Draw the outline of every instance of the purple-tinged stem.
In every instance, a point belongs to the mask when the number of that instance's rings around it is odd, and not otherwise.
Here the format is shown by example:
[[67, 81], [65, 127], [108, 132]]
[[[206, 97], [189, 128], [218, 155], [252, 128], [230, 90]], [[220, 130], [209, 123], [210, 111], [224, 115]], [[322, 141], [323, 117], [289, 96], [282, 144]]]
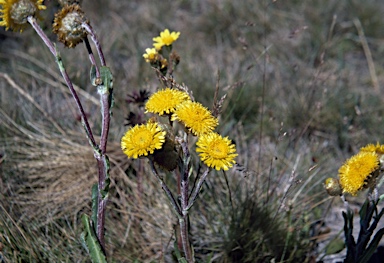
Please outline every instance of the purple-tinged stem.
[[189, 240], [188, 229], [188, 205], [189, 199], [188, 201], [189, 193], [189, 164], [190, 156], [189, 149], [187, 143], [183, 140], [178, 140], [183, 150], [183, 165], [181, 175], [181, 183], [180, 187], [181, 191], [181, 205], [183, 218], [179, 220], [181, 235], [182, 243], [184, 252], [186, 259], [189, 263], [193, 262], [192, 252]]
[[[82, 123], [85, 129], [87, 137], [94, 151], [94, 155], [98, 163], [99, 179], [98, 190], [99, 188], [98, 201], [97, 223], [96, 230], [98, 239], [102, 248], [105, 251], [104, 227], [105, 223], [105, 210], [107, 199], [101, 197], [101, 192], [105, 187], [108, 170], [107, 161], [107, 157], [105, 156], [107, 140], [109, 128], [109, 119], [110, 121], [108, 96], [102, 97], [103, 129], [102, 138], [100, 144], [100, 148], [96, 143], [91, 129], [79, 98], [67, 73], [63, 65], [61, 58], [54, 45], [49, 39], [37, 23], [35, 18], [30, 15], [27, 19], [28, 21], [55, 57], [61, 73], [73, 97], [80, 112]], [[95, 65], [94, 55], [90, 56], [91, 62]], [[102, 56], [102, 64], [105, 65], [105, 61]], [[101, 49], [100, 45], [97, 45], [98, 51]], [[100, 50], [99, 55], [103, 53]], [[109, 114], [106, 114], [107, 110]]]
[[82, 122], [86, 132], [89, 141], [94, 150], [97, 149], [97, 145], [93, 136], [93, 134], [88, 122], [87, 118], [79, 98], [67, 73], [65, 69], [57, 51], [55, 47], [37, 23], [35, 18], [29, 15], [27, 18], [28, 21], [49, 49], [51, 53], [55, 56], [57, 62], [61, 73], [73, 97], [80, 112]]
[[[102, 119], [102, 127], [100, 143], [99, 147], [100, 151], [99, 155], [97, 158], [99, 171], [98, 186], [98, 199], [97, 222], [96, 231], [101, 247], [105, 250], [105, 242], [104, 238], [105, 228], [105, 216], [107, 201], [107, 197], [102, 195], [102, 192], [106, 190], [107, 186], [107, 180], [109, 177], [109, 166], [106, 154], [108, 137], [110, 125], [110, 110], [111, 106], [110, 93], [112, 90], [111, 83], [107, 83], [111, 79], [101, 79], [101, 74], [96, 62], [88, 40], [86, 37], [84, 41], [91, 63], [94, 67], [96, 72], [96, 85], [98, 85], [98, 92], [100, 96]], [[101, 62], [102, 66], [105, 66], [105, 62], [100, 44], [96, 36], [89, 25], [85, 24], [87, 30], [91, 32], [91, 38], [95, 43]]]
[[98, 53], [101, 65], [102, 66], [106, 66], [105, 60], [101, 47], [100, 43], [93, 29], [88, 23], [84, 22], [83, 24], [82, 22], [82, 27], [90, 34], [91, 38], [95, 45]]
[[100, 147], [102, 154], [105, 154], [106, 152], [108, 136], [109, 132], [110, 122], [110, 111], [109, 98], [109, 94], [102, 94], [101, 96], [102, 110], [102, 127], [100, 143]]
[[85, 37], [84, 40], [85, 45], [88, 52], [89, 58], [91, 62], [91, 64], [95, 67], [96, 73], [96, 78], [100, 78], [100, 73], [99, 69], [96, 64], [95, 58], [93, 54], [92, 50], [87, 37]]

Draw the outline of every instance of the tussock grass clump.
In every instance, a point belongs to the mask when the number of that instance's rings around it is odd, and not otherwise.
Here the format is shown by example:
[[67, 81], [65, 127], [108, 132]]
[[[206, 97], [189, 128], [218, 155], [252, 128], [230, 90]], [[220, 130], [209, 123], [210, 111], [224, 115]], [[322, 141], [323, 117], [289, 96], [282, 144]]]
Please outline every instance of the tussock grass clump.
[[[130, 160], [122, 153], [119, 142], [126, 128], [127, 116], [134, 111], [127, 101], [127, 94], [140, 90], [153, 92], [161, 86], [153, 76], [153, 70], [141, 56], [155, 34], [168, 27], [181, 33], [177, 50], [182, 59], [172, 77], [180, 83], [187, 83], [193, 96], [204, 105], [211, 105], [215, 90], [221, 88], [227, 95], [221, 109], [219, 133], [232, 138], [238, 153], [236, 168], [226, 172], [212, 172], [204, 183], [197, 202], [189, 212], [189, 232], [196, 259], [202, 262], [303, 262], [314, 260], [321, 251], [317, 251], [317, 232], [312, 229], [316, 221], [322, 222], [327, 213], [322, 185], [325, 178], [336, 173], [345, 157], [367, 143], [382, 141], [383, 120], [382, 93], [379, 83], [384, 80], [381, 59], [383, 51], [381, 38], [383, 3], [379, 1], [329, 1], [326, 6], [323, 1], [236, 1], [163, 1], [160, 5], [149, 1], [82, 1], [88, 18], [96, 24], [107, 60], [114, 74], [115, 102], [107, 150], [111, 165], [106, 224], [106, 250], [109, 258], [118, 262], [175, 262], [174, 247], [178, 224], [146, 159]], [[82, 230], [80, 216], [91, 213], [91, 187], [97, 180], [98, 169], [79, 121], [80, 117], [58, 72], [54, 60], [36, 35], [26, 30], [22, 36], [0, 30], [0, 255], [12, 262], [85, 262], [89, 259], [78, 238]], [[58, 45], [69, 74], [81, 99], [95, 135], [101, 130], [100, 107], [95, 88], [89, 84], [89, 58], [77, 48], [70, 51]], [[43, 29], [50, 27], [55, 3], [47, 2], [49, 13], [44, 13]], [[173, 174], [165, 172], [163, 179], [176, 192], [177, 179]], [[199, 176], [202, 172], [197, 155], [193, 154], [191, 164]], [[375, 209], [376, 203], [366, 205]], [[349, 214], [345, 218], [346, 222], [352, 218]]]

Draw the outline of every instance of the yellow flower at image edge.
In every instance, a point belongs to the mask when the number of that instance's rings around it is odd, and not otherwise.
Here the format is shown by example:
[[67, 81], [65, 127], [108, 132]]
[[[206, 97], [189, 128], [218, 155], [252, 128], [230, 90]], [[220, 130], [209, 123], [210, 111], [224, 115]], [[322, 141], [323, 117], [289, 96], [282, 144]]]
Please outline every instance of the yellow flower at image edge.
[[176, 110], [172, 116], [171, 120], [173, 121], [177, 120], [182, 122], [192, 133], [199, 136], [203, 134], [212, 132], [218, 124], [218, 120], [213, 116], [209, 110], [199, 103], [190, 101], [185, 101], [176, 108]]
[[365, 183], [369, 178], [372, 172], [373, 172], [379, 168], [379, 160], [378, 155], [374, 152], [360, 152], [353, 156], [345, 162], [345, 164], [340, 167], [339, 172], [340, 184], [342, 188], [344, 193], [349, 193], [353, 195], [356, 195], [358, 191], [364, 188]]
[[214, 168], [217, 170], [227, 170], [232, 167], [235, 162], [234, 158], [237, 156], [235, 146], [227, 137], [223, 137], [216, 133], [213, 132], [200, 136], [196, 144], [197, 146], [196, 151], [198, 152], [201, 159], [207, 166]]
[[146, 103], [145, 108], [147, 112], [155, 113], [160, 115], [173, 113], [178, 105], [187, 100], [189, 100], [189, 95], [185, 92], [178, 90], [167, 88], [166, 89], [158, 91], [151, 96]]
[[147, 63], [152, 63], [157, 61], [158, 59], [158, 53], [156, 49], [154, 48], [147, 48], [146, 51], [145, 55], [144, 53], [143, 56], [144, 58]]
[[363, 147], [359, 150], [362, 152], [374, 152], [380, 155], [383, 155], [384, 153], [384, 145], [380, 145], [378, 142], [376, 145], [372, 144], [369, 144], [364, 147]]
[[133, 127], [125, 133], [121, 140], [121, 147], [124, 153], [130, 158], [137, 158], [140, 156], [146, 156], [149, 154], [153, 154], [156, 149], [161, 149], [165, 139], [166, 132], [161, 129], [157, 123], [146, 123], [148, 124], [137, 125]]
[[152, 41], [157, 42], [152, 45], [158, 50], [160, 50], [164, 45], [166, 46], [170, 46], [173, 42], [177, 40], [180, 34], [180, 32], [175, 32], [169, 33], [171, 32], [167, 29], [164, 30], [164, 31], [159, 34], [161, 35], [152, 39], [154, 40]]
[[27, 24], [27, 16], [38, 16], [38, 10], [44, 10], [47, 8], [43, 4], [43, 0], [0, 0], [1, 9], [0, 10], [0, 26], [6, 27], [6, 30], [11, 29], [14, 31], [18, 31], [22, 32], [26, 28]]

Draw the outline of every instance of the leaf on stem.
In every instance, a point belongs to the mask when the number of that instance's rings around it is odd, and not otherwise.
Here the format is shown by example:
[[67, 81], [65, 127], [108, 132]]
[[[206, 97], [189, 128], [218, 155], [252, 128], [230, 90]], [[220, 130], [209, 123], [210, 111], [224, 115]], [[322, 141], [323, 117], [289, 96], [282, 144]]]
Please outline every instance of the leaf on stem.
[[98, 225], [97, 224], [97, 220], [98, 206], [98, 184], [94, 184], [92, 187], [92, 214], [91, 218], [94, 226]]
[[82, 220], [84, 227], [84, 231], [81, 235], [81, 237], [83, 244], [87, 249], [93, 263], [107, 263], [106, 257], [105, 256], [102, 250], [99, 242], [96, 236], [96, 234], [88, 216], [85, 214], [82, 215]]

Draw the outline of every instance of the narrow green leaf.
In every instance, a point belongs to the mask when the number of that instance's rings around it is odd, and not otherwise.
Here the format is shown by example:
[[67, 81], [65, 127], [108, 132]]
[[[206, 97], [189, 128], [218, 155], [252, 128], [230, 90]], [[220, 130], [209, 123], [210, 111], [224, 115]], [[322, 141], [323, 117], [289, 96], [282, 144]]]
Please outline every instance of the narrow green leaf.
[[113, 85], [113, 77], [111, 72], [109, 68], [105, 66], [101, 66], [103, 67], [100, 67], [100, 77], [102, 82], [99, 86], [98, 84], [98, 93], [102, 95], [111, 94], [112, 89]]
[[83, 213], [82, 217], [82, 221], [85, 229], [84, 230], [82, 239], [85, 240], [85, 244], [88, 249], [88, 252], [90, 256], [93, 263], [107, 263], [107, 261], [96, 236], [93, 226], [92, 227], [89, 217]]
[[104, 165], [106, 172], [105, 170], [106, 179], [105, 177], [104, 187], [105, 188], [101, 189], [101, 194], [103, 199], [107, 197], [109, 191], [110, 181], [110, 174], [109, 176], [110, 166], [109, 157], [106, 155], [104, 155], [103, 161], [105, 165]]
[[344, 240], [343, 240], [339, 238], [336, 238], [332, 240], [327, 244], [325, 252], [326, 255], [336, 254], [340, 252], [345, 248], [345, 244]]
[[174, 244], [174, 249], [175, 255], [179, 263], [188, 263], [186, 259], [183, 257], [182, 257], [180, 252], [178, 248], [177, 241], [175, 241]]
[[109, 89], [113, 87], [113, 77], [110, 69], [108, 68], [110, 67], [102, 66], [100, 69], [100, 73], [102, 81], [103, 81], [103, 85], [107, 87]]
[[90, 71], [90, 80], [92, 85], [96, 87], [97, 86], [96, 81], [96, 69], [94, 65], [92, 65]]
[[359, 212], [360, 217], [361, 219], [365, 219], [366, 218], [366, 214], [369, 206], [369, 202], [368, 199], [367, 199], [362, 206]]
[[97, 225], [97, 221], [98, 205], [98, 185], [96, 184], [95, 183], [92, 187], [92, 214], [91, 216], [92, 222], [94, 226]]
[[384, 233], [384, 228], [382, 228], [376, 233], [373, 239], [366, 250], [365, 250], [363, 254], [359, 259], [358, 263], [366, 263], [372, 256], [379, 244], [381, 240]]

